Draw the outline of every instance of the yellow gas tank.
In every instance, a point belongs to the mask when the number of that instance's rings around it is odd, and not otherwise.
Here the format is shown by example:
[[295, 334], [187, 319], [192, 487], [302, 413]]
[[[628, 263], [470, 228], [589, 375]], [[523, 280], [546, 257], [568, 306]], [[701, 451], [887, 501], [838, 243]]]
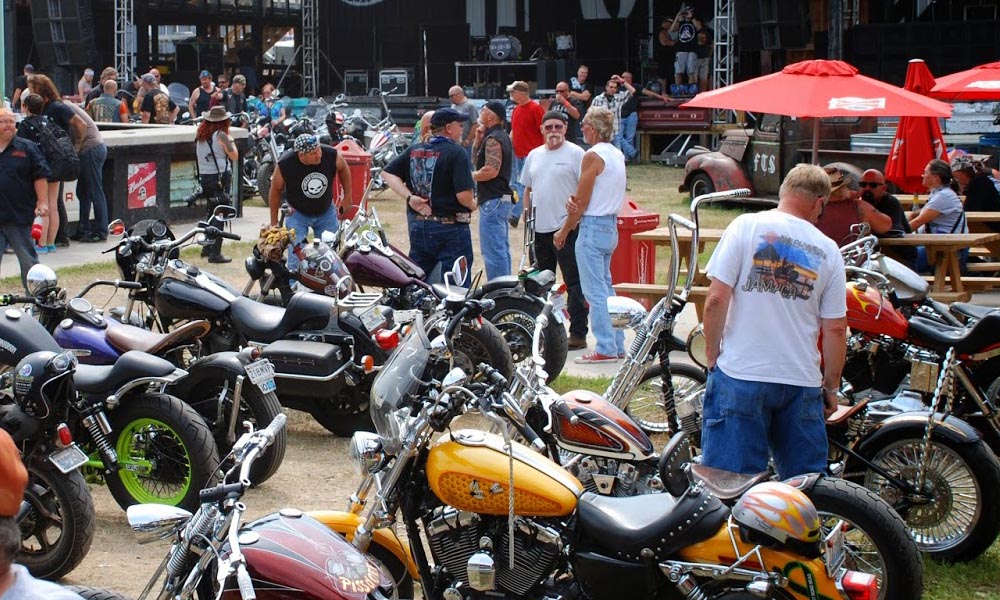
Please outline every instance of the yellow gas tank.
[[[458, 509], [481, 514], [506, 515], [509, 511], [508, 485], [510, 474], [509, 456], [504, 450], [504, 441], [500, 436], [476, 430], [461, 430], [442, 436], [429, 451], [426, 467], [428, 481], [435, 495], [443, 502]], [[514, 467], [515, 515], [549, 517], [568, 515], [575, 509], [578, 497], [584, 490], [582, 484], [565, 470], [547, 458], [519, 443], [513, 443]]]

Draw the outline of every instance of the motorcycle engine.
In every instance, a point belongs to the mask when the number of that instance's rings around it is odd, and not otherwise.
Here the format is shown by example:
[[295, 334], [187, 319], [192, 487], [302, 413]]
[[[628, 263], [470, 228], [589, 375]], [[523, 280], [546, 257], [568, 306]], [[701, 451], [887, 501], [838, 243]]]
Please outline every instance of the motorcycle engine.
[[495, 589], [520, 597], [546, 577], [554, 568], [563, 546], [558, 531], [544, 526], [530, 519], [515, 516], [514, 537], [513, 541], [515, 566], [509, 569], [510, 544], [507, 519], [503, 517], [492, 517], [458, 510], [449, 506], [436, 508], [425, 521], [430, 550], [437, 564], [444, 566], [456, 582], [464, 582], [463, 588], [467, 589], [469, 558], [483, 549], [482, 539], [487, 538], [493, 543], [491, 552], [495, 570]]
[[862, 335], [849, 337], [847, 355], [842, 377], [848, 381], [855, 391], [856, 396], [860, 394], [863, 398], [869, 390], [880, 396], [893, 394], [910, 371], [911, 365], [906, 356], [906, 345], [890, 338], [872, 338]]
[[664, 488], [655, 464], [640, 464], [638, 469], [631, 463], [600, 457], [585, 457], [565, 467], [585, 486], [586, 490], [596, 494], [621, 497], [643, 494], [663, 492]]

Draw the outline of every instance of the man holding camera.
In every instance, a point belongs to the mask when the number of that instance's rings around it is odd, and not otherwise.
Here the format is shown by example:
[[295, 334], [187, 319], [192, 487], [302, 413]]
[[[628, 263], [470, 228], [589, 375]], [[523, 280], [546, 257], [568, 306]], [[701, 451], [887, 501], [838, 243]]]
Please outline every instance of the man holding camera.
[[669, 36], [676, 41], [675, 48], [676, 52], [675, 65], [675, 82], [679, 85], [684, 84], [686, 74], [688, 84], [697, 84], [697, 33], [703, 26], [702, 22], [695, 17], [693, 8], [683, 2], [668, 32]]

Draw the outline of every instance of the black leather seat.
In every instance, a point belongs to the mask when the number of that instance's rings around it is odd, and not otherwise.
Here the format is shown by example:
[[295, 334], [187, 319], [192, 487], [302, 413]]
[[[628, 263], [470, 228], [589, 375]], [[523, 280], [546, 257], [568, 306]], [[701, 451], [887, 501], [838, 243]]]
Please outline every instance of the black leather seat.
[[998, 307], [984, 306], [975, 304], [960, 302], [953, 302], [950, 306], [953, 312], [956, 312], [970, 318], [980, 319], [993, 312], [998, 311]]
[[923, 317], [915, 316], [910, 319], [910, 332], [917, 339], [942, 351], [953, 346], [959, 354], [974, 353], [1000, 341], [1000, 312], [996, 312], [985, 315], [970, 328], [945, 325]]
[[268, 343], [281, 339], [284, 335], [306, 322], [312, 320], [327, 322], [331, 315], [335, 300], [321, 295], [307, 292], [299, 292], [292, 296], [287, 308], [276, 307], [263, 304], [244, 297], [237, 298], [231, 305], [230, 310], [234, 320], [241, 333], [249, 340], [259, 342]]
[[578, 514], [581, 530], [590, 540], [621, 558], [639, 560], [643, 549], [650, 549], [657, 560], [668, 558], [679, 549], [712, 537], [729, 516], [729, 509], [712, 495], [703, 491], [689, 491], [676, 499], [667, 494], [649, 494], [627, 497], [609, 497], [586, 492], [579, 499]]
[[101, 394], [111, 394], [128, 382], [136, 379], [148, 377], [162, 377], [172, 373], [177, 368], [167, 360], [138, 351], [130, 351], [121, 355], [114, 365], [106, 366], [89, 365], [81, 364], [77, 366], [74, 376], [74, 384], [78, 391], [86, 393]]

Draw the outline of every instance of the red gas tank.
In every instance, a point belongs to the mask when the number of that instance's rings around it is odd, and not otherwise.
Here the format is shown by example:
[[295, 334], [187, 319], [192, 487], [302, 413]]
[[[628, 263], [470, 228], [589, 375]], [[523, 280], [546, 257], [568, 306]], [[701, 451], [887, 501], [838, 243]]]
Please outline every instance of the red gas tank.
[[858, 331], [876, 335], [884, 335], [904, 341], [908, 335], [908, 320], [887, 301], [878, 290], [864, 282], [850, 281], [847, 285], [846, 297], [848, 326], [854, 331]]
[[553, 430], [559, 446], [567, 450], [579, 453], [631, 461], [648, 459], [654, 457], [654, 448], [649, 438], [628, 415], [598, 394], [583, 389], [564, 393], [562, 398], [578, 419], [577, 423], [573, 423], [559, 412], [554, 412], [552, 418], [554, 426]]

